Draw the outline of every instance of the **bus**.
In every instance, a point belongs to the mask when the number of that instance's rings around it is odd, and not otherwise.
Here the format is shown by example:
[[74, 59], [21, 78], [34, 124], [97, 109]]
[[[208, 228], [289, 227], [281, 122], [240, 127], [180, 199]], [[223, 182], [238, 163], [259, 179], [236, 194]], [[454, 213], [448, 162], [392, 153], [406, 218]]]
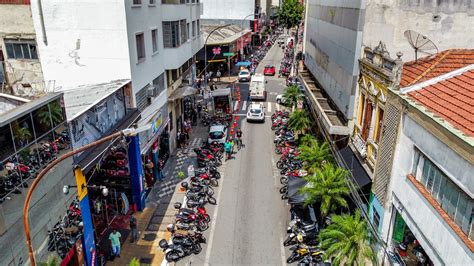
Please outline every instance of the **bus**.
[[264, 75], [260, 73], [256, 73], [258, 74], [253, 75], [250, 82], [249, 90], [250, 96], [250, 100], [264, 100], [266, 99], [265, 80]]

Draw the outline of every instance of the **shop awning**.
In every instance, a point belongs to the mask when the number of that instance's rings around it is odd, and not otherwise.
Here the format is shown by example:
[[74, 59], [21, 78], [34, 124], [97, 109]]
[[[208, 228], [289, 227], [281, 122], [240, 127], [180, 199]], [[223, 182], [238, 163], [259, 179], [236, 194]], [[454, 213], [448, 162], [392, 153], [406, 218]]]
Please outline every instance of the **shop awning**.
[[299, 189], [303, 187], [307, 184], [307, 181], [306, 181], [302, 178], [291, 176], [289, 176], [288, 183], [288, 203], [291, 204], [300, 204], [304, 202], [304, 195], [303, 195], [299, 193]]
[[180, 87], [175, 90], [168, 98], [168, 102], [173, 101], [177, 99], [180, 99], [184, 97], [193, 95], [197, 93], [198, 91], [198, 90], [190, 86], [183, 86], [185, 87]]
[[[118, 138], [111, 142], [107, 142], [97, 146], [89, 151], [88, 153], [85, 152], [79, 156], [77, 164], [82, 167], [83, 172], [86, 173], [93, 169], [100, 160], [102, 156], [119, 138]], [[131, 109], [126, 115], [122, 122], [117, 125], [113, 131], [119, 131], [129, 127], [137, 121], [139, 120], [140, 116], [140, 111], [137, 109]]]
[[237, 63], [236, 62], [236, 66], [250, 66], [252, 63], [248, 61], [244, 61], [243, 63], [242, 61]]
[[348, 170], [351, 171], [351, 172], [355, 179], [357, 183], [361, 188], [371, 183], [372, 181], [371, 179], [358, 159], [352, 150], [349, 146], [346, 146], [346, 147], [340, 150], [339, 151], [346, 165]]

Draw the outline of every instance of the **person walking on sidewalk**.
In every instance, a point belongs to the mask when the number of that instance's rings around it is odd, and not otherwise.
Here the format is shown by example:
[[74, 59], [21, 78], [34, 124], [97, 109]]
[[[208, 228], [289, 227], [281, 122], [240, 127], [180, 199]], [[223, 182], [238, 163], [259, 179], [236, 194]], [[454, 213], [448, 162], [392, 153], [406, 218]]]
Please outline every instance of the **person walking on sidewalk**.
[[236, 133], [237, 141], [236, 139], [237, 145], [238, 150], [240, 150], [242, 146], [242, 132], [240, 128], [239, 128]]
[[220, 82], [221, 75], [221, 71], [219, 70], [218, 69], [216, 73], [217, 81]]
[[232, 153], [232, 140], [230, 137], [227, 141], [226, 143], [225, 141], [224, 147], [226, 154], [226, 160], [231, 159]]
[[109, 235], [109, 239], [111, 242], [111, 244], [113, 256], [118, 257], [120, 257], [121, 245], [120, 239], [121, 235], [116, 229], [113, 229], [112, 233]]
[[131, 214], [129, 224], [130, 222], [131, 238], [131, 243], [133, 243], [138, 240], [137, 227], [137, 221], [133, 214]]

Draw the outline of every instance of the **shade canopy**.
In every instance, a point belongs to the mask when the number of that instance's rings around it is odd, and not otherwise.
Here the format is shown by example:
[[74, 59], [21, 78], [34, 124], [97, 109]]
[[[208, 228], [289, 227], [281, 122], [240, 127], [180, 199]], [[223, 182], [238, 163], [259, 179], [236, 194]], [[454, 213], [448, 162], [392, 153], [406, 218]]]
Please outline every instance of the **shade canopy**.
[[288, 178], [288, 203], [291, 204], [299, 204], [304, 203], [305, 198], [303, 197], [305, 196], [299, 193], [299, 189], [303, 187], [307, 184], [307, 181], [302, 178], [298, 177], [290, 176]]
[[248, 61], [239, 61], [241, 62], [237, 62], [236, 65], [237, 66], [244, 66], [246, 67], [251, 65], [252, 63]]

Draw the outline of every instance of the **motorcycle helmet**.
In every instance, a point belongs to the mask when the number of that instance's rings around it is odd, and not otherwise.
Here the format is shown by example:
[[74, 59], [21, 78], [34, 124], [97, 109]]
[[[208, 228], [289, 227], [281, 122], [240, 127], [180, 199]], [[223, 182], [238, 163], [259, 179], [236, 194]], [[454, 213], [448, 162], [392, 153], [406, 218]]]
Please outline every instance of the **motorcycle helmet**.
[[177, 209], [181, 209], [182, 203], [178, 202], [175, 202], [174, 204], [174, 208]]
[[168, 248], [168, 245], [169, 247], [167, 240], [165, 239], [163, 239], [159, 241], [159, 244], [160, 248], [164, 249]]
[[167, 227], [167, 231], [172, 232], [176, 231], [175, 230], [175, 225], [173, 224], [169, 224]]
[[183, 188], [188, 189], [189, 185], [187, 182], [182, 182], [181, 185]]
[[303, 242], [303, 235], [302, 234], [298, 234], [297, 237], [298, 242]]

